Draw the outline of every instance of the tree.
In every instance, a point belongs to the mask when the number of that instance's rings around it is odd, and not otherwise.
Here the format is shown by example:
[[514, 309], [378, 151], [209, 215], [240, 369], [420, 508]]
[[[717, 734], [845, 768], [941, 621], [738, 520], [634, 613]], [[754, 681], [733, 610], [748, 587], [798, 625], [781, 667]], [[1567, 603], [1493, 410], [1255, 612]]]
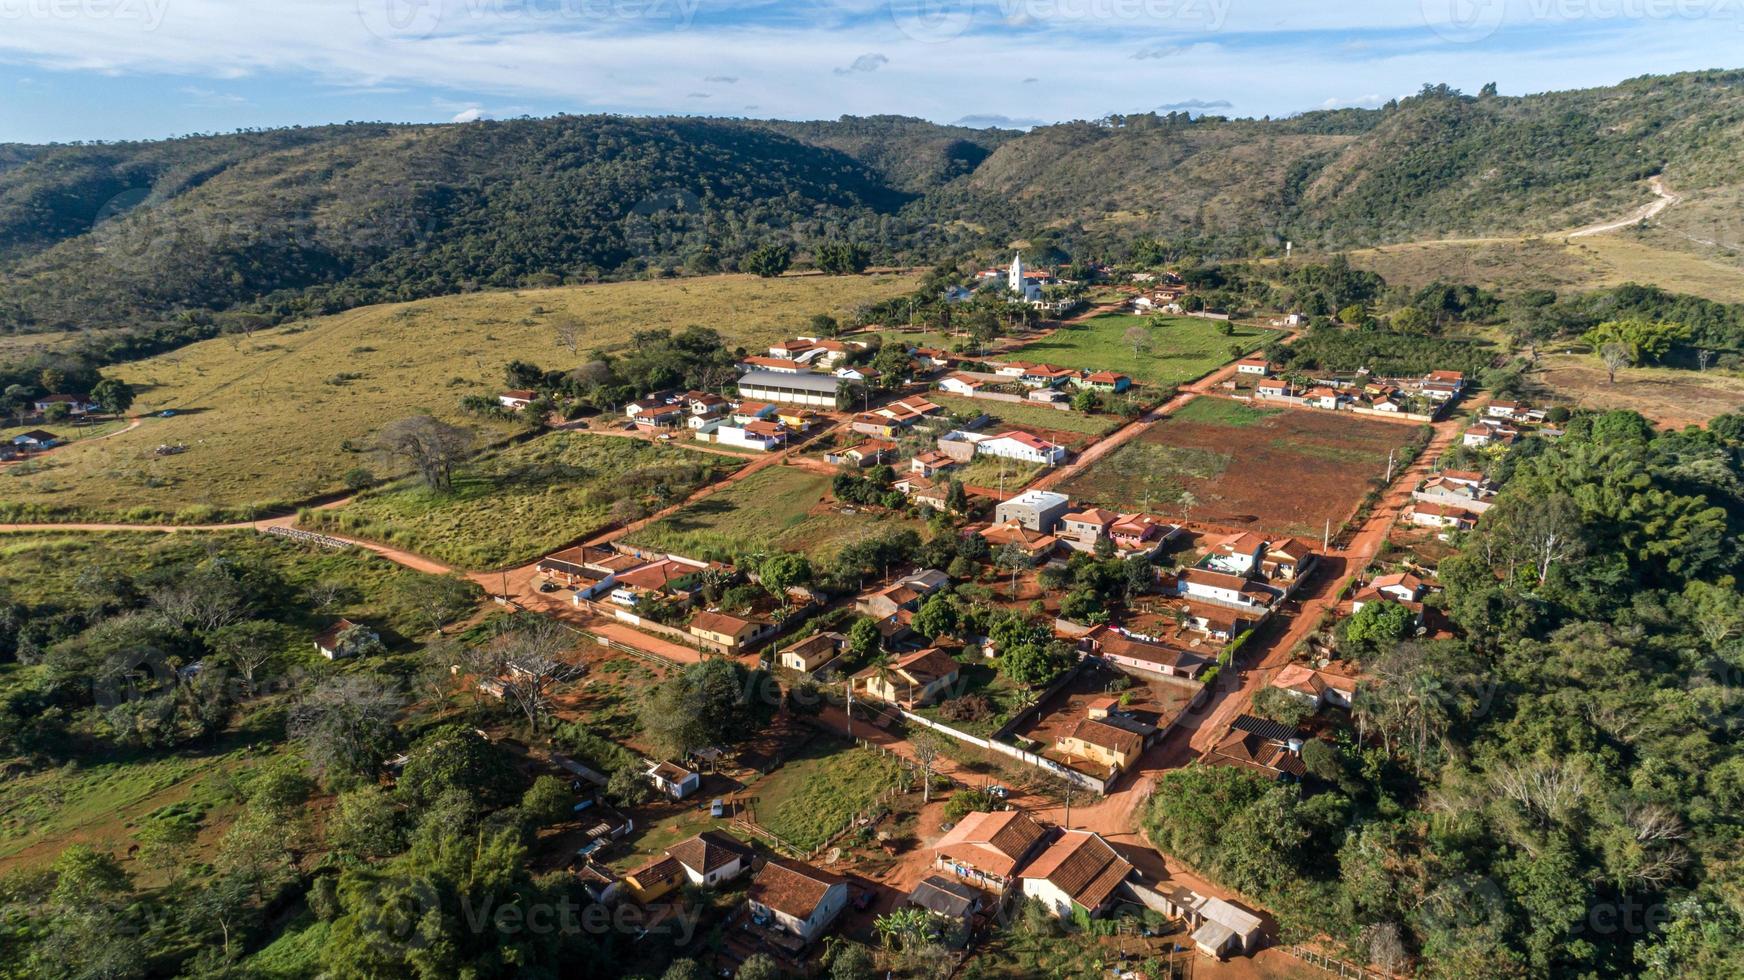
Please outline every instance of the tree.
[[119, 379], [105, 378], [94, 386], [91, 393], [92, 399], [109, 414], [118, 416], [125, 412], [134, 403], [135, 393], [131, 386]]
[[493, 641], [491, 645], [501, 669], [497, 673], [503, 677], [504, 693], [524, 714], [532, 731], [538, 732], [549, 709], [551, 693], [555, 687], [580, 676], [581, 668], [566, 657], [576, 644], [576, 635], [560, 622], [545, 616], [523, 614], [515, 617], [513, 628]]
[[915, 734], [909, 741], [916, 760], [920, 764], [922, 771], [923, 805], [930, 802], [930, 788], [932, 780], [932, 765], [940, 753], [941, 747], [936, 737], [925, 731]]
[[652, 796], [653, 788], [647, 775], [634, 763], [613, 769], [609, 777], [605, 792], [607, 797], [619, 806], [633, 807], [643, 804]]
[[575, 795], [563, 781], [552, 775], [540, 775], [523, 795], [520, 805], [521, 811], [538, 826], [551, 826], [562, 822], [572, 817]]
[[1618, 372], [1623, 369], [1632, 365], [1635, 361], [1635, 357], [1629, 346], [1623, 343], [1612, 342], [1603, 344], [1598, 348], [1600, 358], [1608, 372], [1608, 383], [1614, 384]]
[[1252, 699], [1253, 712], [1257, 715], [1295, 727], [1314, 714], [1312, 703], [1289, 691], [1275, 687], [1265, 687], [1256, 692]]
[[389, 423], [378, 435], [377, 443], [382, 452], [393, 458], [406, 460], [418, 471], [426, 486], [434, 492], [447, 493], [452, 487], [453, 468], [466, 456], [473, 443], [474, 434], [471, 430], [446, 423], [424, 414]]
[[1361, 645], [1381, 645], [1402, 639], [1410, 633], [1413, 617], [1409, 609], [1397, 603], [1379, 600], [1364, 602], [1362, 607], [1345, 622], [1345, 636], [1350, 643]]
[[379, 786], [365, 784], [340, 794], [325, 826], [327, 840], [334, 849], [355, 857], [370, 860], [384, 859], [400, 852], [405, 847], [401, 813], [387, 792]]
[[275, 657], [284, 644], [283, 629], [274, 623], [260, 620], [249, 620], [223, 626], [208, 633], [205, 638], [208, 645], [222, 662], [232, 668], [242, 677], [248, 697], [254, 697], [257, 692], [256, 683], [260, 670]]
[[1072, 408], [1076, 411], [1086, 414], [1094, 414], [1102, 409], [1102, 401], [1099, 392], [1092, 388], [1082, 388], [1074, 394], [1071, 401]]
[[957, 598], [946, 592], [939, 592], [927, 598], [919, 609], [915, 612], [910, 625], [914, 632], [931, 640], [955, 633], [960, 621]]
[[341, 778], [373, 778], [392, 747], [396, 736], [393, 721], [403, 700], [396, 686], [388, 679], [372, 674], [348, 674], [329, 678], [303, 694], [292, 707], [286, 724], [289, 735], [304, 742], [304, 753], [318, 773]]
[[862, 617], [855, 620], [848, 630], [847, 637], [848, 650], [856, 660], [863, 662], [876, 655], [882, 648], [882, 635], [878, 630], [876, 621], [867, 617]]
[[640, 718], [644, 735], [660, 755], [678, 759], [698, 748], [740, 742], [762, 728], [774, 714], [776, 685], [766, 670], [751, 670], [734, 660], [716, 658], [695, 664], [659, 685], [641, 707]]
[[1390, 319], [1391, 327], [1396, 333], [1415, 335], [1428, 335], [1432, 322], [1430, 316], [1417, 306], [1407, 306], [1395, 312]]
[[759, 277], [768, 278], [780, 277], [788, 268], [791, 261], [791, 252], [788, 246], [776, 243], [769, 243], [759, 247], [747, 255], [744, 266]]
[[1014, 599], [1017, 594], [1017, 584], [1021, 572], [1033, 566], [1034, 558], [1020, 543], [1013, 541], [1001, 547], [995, 555], [994, 560], [997, 567], [1009, 569], [1011, 573], [1011, 595]]
[[804, 553], [776, 553], [764, 560], [758, 568], [759, 577], [764, 588], [785, 607], [791, 604], [789, 590], [809, 583], [813, 576], [813, 568], [808, 557]]
[[1679, 343], [1688, 339], [1691, 334], [1690, 328], [1684, 324], [1632, 317], [1602, 322], [1585, 333], [1581, 338], [1604, 356], [1604, 348], [1611, 344], [1620, 344], [1626, 348], [1632, 363], [1655, 363], [1660, 361]]
[[1057, 642], [1049, 641], [1042, 642], [1029, 641], [999, 648], [998, 669], [1016, 683], [1031, 687], [1045, 686], [1059, 676], [1070, 664], [1070, 658]]
[[1123, 335], [1125, 341], [1132, 349], [1135, 355], [1149, 351], [1151, 347], [1151, 333], [1144, 325], [1136, 324], [1126, 329]]
[[509, 805], [519, 798], [525, 780], [503, 751], [472, 729], [462, 725], [446, 725], [433, 730], [410, 748], [396, 789], [402, 797], [416, 806], [429, 806], [450, 791], [459, 791], [483, 807], [494, 809]]
[[439, 632], [442, 626], [472, 609], [476, 601], [477, 587], [465, 579], [455, 575], [415, 575], [401, 578], [396, 587], [397, 596], [431, 632]]
[[867, 250], [859, 244], [847, 242], [830, 242], [819, 247], [816, 258], [816, 265], [820, 270], [832, 275], [856, 275], [864, 271], [869, 262]]
[[580, 321], [568, 316], [563, 316], [554, 320], [552, 325], [555, 341], [558, 346], [569, 351], [572, 356], [578, 356], [580, 347], [585, 335], [585, 327]]
[[780, 980], [782, 973], [779, 963], [768, 953], [754, 953], [743, 961], [734, 975], [736, 980]]

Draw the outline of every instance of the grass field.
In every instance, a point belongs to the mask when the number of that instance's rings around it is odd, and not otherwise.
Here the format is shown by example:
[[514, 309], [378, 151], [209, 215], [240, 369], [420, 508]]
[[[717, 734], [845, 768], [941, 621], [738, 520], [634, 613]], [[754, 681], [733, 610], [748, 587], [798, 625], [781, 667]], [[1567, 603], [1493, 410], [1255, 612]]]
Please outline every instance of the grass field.
[[[35, 474], [0, 478], [0, 498], [32, 517], [54, 512], [122, 514], [140, 520], [193, 508], [259, 508], [298, 502], [341, 488], [343, 473], [362, 464], [384, 474], [393, 468], [366, 451], [382, 424], [425, 412], [479, 426], [486, 437], [508, 430], [458, 417], [460, 396], [497, 391], [505, 363], [518, 358], [556, 369], [584, 359], [558, 346], [552, 321], [563, 314], [586, 326], [588, 350], [621, 349], [636, 330], [706, 323], [732, 342], [755, 346], [798, 331], [814, 313], [844, 314], [859, 303], [887, 298], [913, 289], [913, 280], [895, 276], [761, 278], [737, 275], [472, 294], [366, 308], [238, 337], [222, 338], [105, 371], [134, 384], [139, 414], [173, 407], [179, 414], [115, 438], [57, 450]], [[187, 442], [187, 453], [161, 458], [149, 454], [160, 442]]]
[[828, 500], [831, 476], [795, 467], [772, 466], [725, 487], [626, 537], [629, 544], [690, 556], [732, 562], [746, 555], [781, 551], [805, 552], [815, 559], [827, 559], [851, 540], [905, 528], [920, 529], [920, 522], [901, 517], [871, 514], [857, 508], [849, 515]]
[[384, 490], [367, 493], [343, 508], [304, 511], [302, 525], [387, 542], [458, 567], [486, 569], [530, 561], [608, 524], [616, 500], [631, 499], [653, 510], [739, 468], [732, 458], [622, 437], [554, 433], [509, 448], [484, 454], [456, 475], [453, 493], [435, 494], [411, 478]]
[[1255, 409], [1222, 399], [1203, 396], [1056, 489], [1079, 500], [1112, 508], [1151, 510], [1170, 517], [1183, 514], [1183, 493], [1190, 493], [1196, 502], [1186, 516], [1196, 520], [1318, 538], [1328, 520], [1335, 526], [1346, 520], [1364, 494], [1382, 480], [1389, 451], [1407, 444], [1419, 430], [1411, 426], [1366, 420], [1343, 413]]
[[1044, 468], [1043, 464], [1027, 462], [978, 454], [970, 463], [947, 471], [948, 477], [968, 485], [997, 490], [1002, 487], [1009, 492], [1027, 484], [1039, 476]]
[[808, 849], [822, 844], [856, 814], [871, 806], [878, 796], [896, 785], [898, 765], [886, 756], [853, 746], [849, 741], [833, 737], [814, 738], [775, 771], [752, 786], [757, 798], [757, 818], [766, 828], [796, 846]]
[[52, 352], [65, 348], [86, 335], [84, 331], [75, 330], [25, 334], [0, 334], [0, 363], [28, 357], [34, 354]]
[[[1230, 345], [1239, 343], [1245, 352], [1255, 350], [1276, 333], [1249, 326], [1235, 326], [1231, 337], [1220, 333], [1229, 323], [1190, 317], [1163, 317], [1160, 326], [1152, 326], [1150, 317], [1108, 313], [1063, 326], [1050, 336], [1021, 347], [1017, 354], [1024, 358], [1084, 370], [1108, 369], [1124, 372], [1145, 385], [1172, 385], [1197, 378], [1232, 360]], [[1136, 325], [1148, 331], [1150, 350], [1136, 353], [1125, 333]]]
[[1628, 368], [1620, 372], [1615, 384], [1608, 382], [1605, 370], [1592, 355], [1554, 355], [1542, 359], [1543, 369], [1533, 380], [1554, 399], [1585, 408], [1634, 410], [1664, 426], [1673, 427], [1705, 423], [1716, 415], [1744, 410], [1744, 378], [1714, 370], [1705, 372], [1668, 368]]
[[[996, 423], [1044, 429], [1068, 436], [1098, 437], [1119, 426], [1124, 420], [1118, 416], [1102, 414], [1091, 415], [1073, 411], [1063, 411], [1029, 403], [1011, 403], [988, 399], [974, 399], [935, 391], [928, 394], [928, 399], [956, 414], [984, 413], [996, 419]], [[1071, 440], [1061, 439], [1063, 444], [1072, 445]], [[1086, 437], [1078, 443], [1091, 441]]]

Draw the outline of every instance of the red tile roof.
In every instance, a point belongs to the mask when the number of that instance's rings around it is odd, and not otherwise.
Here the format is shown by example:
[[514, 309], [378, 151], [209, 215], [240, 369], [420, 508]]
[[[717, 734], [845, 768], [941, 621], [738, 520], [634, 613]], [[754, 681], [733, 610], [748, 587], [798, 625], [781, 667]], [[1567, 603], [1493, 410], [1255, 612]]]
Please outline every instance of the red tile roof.
[[1009, 810], [997, 812], [970, 812], [933, 846], [936, 853], [990, 874], [1009, 876], [1044, 834], [1042, 828], [1022, 811]]
[[1092, 910], [1099, 908], [1133, 869], [1132, 865], [1123, 859], [1098, 834], [1082, 831], [1066, 831], [1063, 836], [1039, 856], [1021, 875], [1027, 879], [1045, 879], [1070, 897], [1078, 904]]
[[749, 898], [760, 905], [800, 919], [808, 919], [833, 885], [846, 884], [846, 879], [798, 861], [772, 856], [750, 886]]

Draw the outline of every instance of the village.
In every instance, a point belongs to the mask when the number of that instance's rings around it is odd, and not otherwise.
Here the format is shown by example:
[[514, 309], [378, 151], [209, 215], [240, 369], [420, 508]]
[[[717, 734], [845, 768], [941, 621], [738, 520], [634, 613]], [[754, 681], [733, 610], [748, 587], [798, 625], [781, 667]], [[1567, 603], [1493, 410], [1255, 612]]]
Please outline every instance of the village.
[[[1367, 641], [1447, 634], [1436, 600], [1436, 561], [1481, 520], [1499, 486], [1485, 472], [1524, 428], [1556, 434], [1546, 411], [1476, 397], [1459, 371], [1433, 370], [1418, 378], [1296, 376], [1243, 346], [1212, 371], [1174, 385], [1142, 381], [1117, 361], [1067, 366], [1024, 356], [1048, 334], [1039, 330], [991, 351], [967, 341], [955, 351], [894, 336], [797, 336], [741, 358], [738, 379], [716, 391], [650, 391], [590, 425], [628, 438], [687, 443], [750, 460], [727, 483], [502, 575], [497, 603], [559, 619], [587, 641], [564, 669], [506, 661], [501, 675], [466, 679], [486, 699], [547, 698], [554, 721], [595, 730], [593, 751], [526, 748], [529, 760], [573, 781], [579, 822], [557, 856], [600, 902], [640, 905], [657, 919], [699, 906], [723, 931], [713, 965], [725, 972], [761, 953], [802, 971], [824, 954], [831, 934], [871, 938], [904, 924], [949, 947], [953, 961], [1002, 949], [999, 933], [1034, 907], [1156, 975], [1184, 975], [1235, 958], [1317, 955], [1279, 942], [1269, 912], [1150, 847], [1138, 824], [1148, 793], [1163, 773], [1185, 766], [1224, 766], [1310, 788], [1324, 775], [1325, 743], [1349, 731]], [[805, 552], [736, 555], [671, 549], [663, 526], [702, 519], [710, 505], [769, 468], [828, 477], [812, 518], [898, 520], [931, 536], [891, 532], [876, 543], [883, 573], [844, 592]], [[631, 697], [625, 676], [680, 677], [714, 663], [768, 679], [769, 725], [738, 744], [700, 744], [663, 754], [630, 724], [602, 723], [590, 707]], [[1135, 481], [1124, 459], [1194, 425], [1228, 437], [1223, 480], [1240, 473], [1243, 438], [1269, 425], [1318, 446], [1269, 495], [1320, 492], [1319, 509], [1239, 514], [1218, 503], [1246, 499], [1211, 475], [1183, 482], [1152, 466]], [[342, 620], [316, 642], [322, 656], [347, 657], [371, 637], [367, 627]], [[1007, 273], [1010, 292], [1043, 303], [1020, 257]], [[538, 391], [502, 391], [504, 411], [527, 411]], [[1137, 303], [1181, 306], [1176, 291], [1141, 294]], [[1268, 324], [1272, 343], [1288, 343], [1299, 323]], [[1340, 444], [1367, 446], [1363, 472]], [[758, 497], [733, 502], [755, 522]], [[631, 758], [629, 778], [607, 769]]]

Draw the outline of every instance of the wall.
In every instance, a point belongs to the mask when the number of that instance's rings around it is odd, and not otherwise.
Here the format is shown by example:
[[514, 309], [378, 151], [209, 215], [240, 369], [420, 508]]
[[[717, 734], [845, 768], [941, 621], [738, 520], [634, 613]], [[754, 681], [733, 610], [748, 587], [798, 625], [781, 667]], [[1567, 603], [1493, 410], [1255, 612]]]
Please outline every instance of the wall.
[[1003, 754], [1099, 794], [1105, 794], [1114, 777], [1098, 779], [1076, 771], [1038, 755], [1001, 741], [976, 737], [910, 712], [898, 711], [905, 721], [920, 725], [962, 742]]

